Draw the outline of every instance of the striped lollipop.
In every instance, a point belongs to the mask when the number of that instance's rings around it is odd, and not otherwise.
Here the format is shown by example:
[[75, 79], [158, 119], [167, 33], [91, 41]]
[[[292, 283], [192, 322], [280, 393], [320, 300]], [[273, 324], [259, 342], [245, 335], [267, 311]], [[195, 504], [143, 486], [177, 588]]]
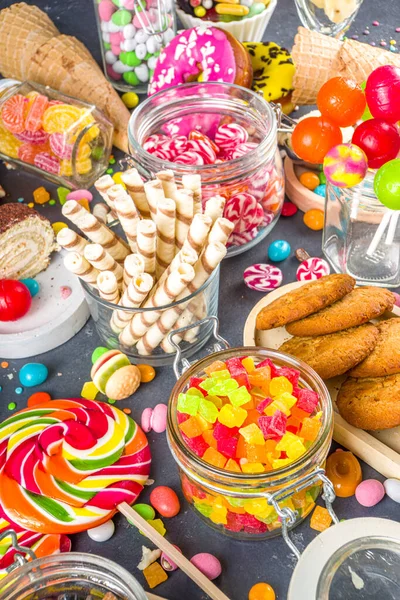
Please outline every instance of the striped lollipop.
[[149, 474], [151, 458], [147, 440], [144, 434], [134, 421], [121, 411], [107, 404], [83, 399], [63, 399], [49, 402], [16, 413], [0, 425], [0, 518], [25, 529], [45, 534], [68, 534], [95, 527], [108, 520], [116, 513], [118, 504], [124, 501], [131, 505], [137, 498]]

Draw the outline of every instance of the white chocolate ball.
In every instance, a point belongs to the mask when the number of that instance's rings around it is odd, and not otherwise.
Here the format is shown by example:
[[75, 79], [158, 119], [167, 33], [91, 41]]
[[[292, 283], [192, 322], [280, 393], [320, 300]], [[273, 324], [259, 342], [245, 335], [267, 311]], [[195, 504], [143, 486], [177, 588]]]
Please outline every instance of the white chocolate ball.
[[123, 35], [125, 40], [133, 39], [136, 33], [136, 29], [132, 23], [129, 24], [123, 27]]
[[110, 520], [94, 528], [87, 530], [88, 536], [93, 540], [97, 542], [104, 542], [109, 540], [113, 535], [115, 531], [114, 521]]

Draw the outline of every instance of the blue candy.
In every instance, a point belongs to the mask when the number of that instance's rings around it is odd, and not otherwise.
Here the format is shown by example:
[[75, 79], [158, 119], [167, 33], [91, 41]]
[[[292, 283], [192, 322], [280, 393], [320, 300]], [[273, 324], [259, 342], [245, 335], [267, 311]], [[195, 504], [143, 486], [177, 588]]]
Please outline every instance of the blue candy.
[[324, 184], [320, 184], [313, 190], [316, 194], [322, 197], [325, 197], [326, 193], [326, 185]]
[[271, 243], [268, 249], [268, 257], [271, 261], [278, 262], [285, 260], [290, 254], [291, 248], [288, 242], [284, 240], [278, 240], [272, 243]]
[[20, 280], [28, 289], [32, 298], [39, 292], [40, 288], [39, 284], [35, 279], [29, 278], [25, 278], [27, 279], [22, 279]]
[[27, 363], [20, 369], [19, 374], [19, 379], [22, 385], [26, 387], [31, 387], [39, 385], [45, 382], [48, 376], [48, 371], [47, 367], [43, 364], [39, 363]]

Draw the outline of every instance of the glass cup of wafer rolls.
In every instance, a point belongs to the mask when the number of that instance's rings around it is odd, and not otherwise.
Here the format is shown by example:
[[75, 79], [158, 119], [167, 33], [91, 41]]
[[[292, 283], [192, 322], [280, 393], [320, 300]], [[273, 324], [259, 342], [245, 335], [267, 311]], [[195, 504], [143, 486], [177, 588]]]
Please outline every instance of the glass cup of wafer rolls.
[[[228, 256], [239, 254], [260, 243], [275, 225], [280, 215], [284, 197], [284, 178], [281, 158], [278, 149], [276, 116], [272, 108], [263, 98], [252, 91], [232, 84], [207, 82], [203, 83], [190, 83], [163, 90], [151, 96], [132, 113], [129, 123], [128, 136], [130, 153], [136, 167], [145, 178], [154, 178], [157, 172], [163, 169], [173, 170], [177, 184], [194, 189], [190, 182], [194, 176], [201, 176], [201, 189], [194, 190], [196, 203], [201, 203], [203, 210], [216, 204], [216, 196], [224, 203], [223, 215], [235, 225], [228, 242]], [[182, 164], [193, 159], [197, 164]]]
[[[145, 362], [154, 366], [173, 364], [175, 349], [168, 339], [169, 332], [191, 324], [195, 326], [182, 337], [174, 336], [186, 357], [194, 354], [206, 343], [211, 334], [212, 323], [195, 325], [207, 316], [216, 316], [218, 311], [219, 265], [227, 253], [227, 244], [235, 225], [223, 216], [224, 204], [219, 197], [211, 198], [203, 211], [197, 190], [202, 189], [200, 176], [194, 174], [179, 187], [172, 170], [158, 171], [155, 179], [144, 182], [135, 168], [129, 168], [122, 173], [122, 184], [116, 184], [109, 175], [103, 175], [94, 185], [102, 199], [90, 213], [73, 199], [63, 205], [62, 212], [70, 226], [61, 230], [56, 239], [65, 253], [64, 266], [79, 277], [101, 342], [107, 347], [120, 349], [135, 362]], [[107, 218], [119, 221], [118, 227], [109, 228]]]

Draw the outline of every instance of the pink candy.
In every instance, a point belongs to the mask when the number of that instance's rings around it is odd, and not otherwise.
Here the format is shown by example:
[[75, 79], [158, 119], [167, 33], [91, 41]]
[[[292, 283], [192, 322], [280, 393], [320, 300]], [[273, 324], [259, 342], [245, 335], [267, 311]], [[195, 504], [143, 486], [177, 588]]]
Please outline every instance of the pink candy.
[[303, 261], [300, 265], [297, 270], [296, 277], [298, 281], [307, 281], [316, 280], [324, 276], [329, 275], [330, 271], [329, 264], [323, 259], [315, 257], [311, 257]]
[[200, 553], [193, 556], [189, 561], [196, 566], [203, 574], [211, 580], [215, 579], [220, 575], [222, 571], [222, 567], [220, 562], [214, 555], [207, 553]]
[[186, 149], [190, 151], [194, 151], [202, 156], [206, 164], [214, 164], [216, 159], [216, 154], [210, 143], [205, 140], [188, 140], [187, 143]]
[[385, 489], [383, 485], [380, 481], [373, 479], [363, 480], [356, 488], [355, 495], [357, 500], [362, 506], [369, 507], [375, 506], [377, 504], [382, 500], [385, 494]]
[[231, 197], [226, 203], [224, 210], [224, 217], [235, 223], [234, 233], [243, 233], [252, 229], [257, 225], [261, 224], [263, 213], [262, 207], [259, 206], [253, 195], [244, 192]]
[[39, 130], [34, 132], [26, 131], [22, 132], [18, 134], [14, 134], [20, 141], [31, 144], [36, 145], [41, 145], [47, 142], [49, 136], [44, 130]]
[[252, 142], [248, 142], [246, 143], [240, 144], [235, 148], [231, 154], [231, 160], [239, 158], [243, 156], [249, 152], [255, 149], [258, 145], [258, 144]]
[[164, 404], [157, 404], [154, 409], [150, 408], [151, 407], [144, 409], [141, 418], [141, 427], [146, 434], [152, 430], [157, 433], [161, 433], [166, 430], [167, 422], [167, 406]]
[[227, 150], [231, 150], [244, 143], [247, 142], [248, 136], [248, 132], [241, 125], [234, 123], [228, 123], [230, 124], [221, 125], [218, 129], [215, 135], [215, 143], [222, 149]]
[[99, 15], [101, 20], [106, 21], [110, 21], [111, 18], [113, 14], [117, 9], [117, 8], [113, 3], [111, 0], [101, 0], [101, 1], [98, 7]]
[[82, 199], [86, 199], [89, 203], [93, 200], [93, 196], [91, 192], [89, 190], [81, 189], [79, 190], [75, 190], [69, 193], [66, 197], [67, 200], [74, 200], [78, 201]]
[[47, 152], [43, 152], [36, 155], [34, 159], [34, 165], [41, 169], [53, 174], [58, 174], [59, 170], [59, 161]]
[[154, 134], [149, 136], [143, 144], [143, 149], [148, 152], [150, 152], [156, 148], [161, 142], [166, 141], [170, 138], [162, 134]]
[[61, 133], [55, 133], [50, 135], [50, 146], [54, 154], [61, 159], [65, 159], [70, 160], [72, 156], [73, 145], [66, 142], [66, 136]]
[[247, 268], [244, 272], [244, 281], [247, 287], [256, 291], [267, 292], [277, 288], [281, 285], [283, 277], [282, 272], [278, 267], [262, 263], [258, 263]]

